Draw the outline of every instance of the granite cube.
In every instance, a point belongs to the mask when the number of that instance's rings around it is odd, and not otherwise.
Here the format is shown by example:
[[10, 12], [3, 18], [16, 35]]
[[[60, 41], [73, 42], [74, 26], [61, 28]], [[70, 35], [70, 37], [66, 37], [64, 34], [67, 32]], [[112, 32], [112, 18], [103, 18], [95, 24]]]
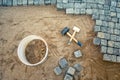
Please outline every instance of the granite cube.
[[107, 33], [109, 33], [113, 34], [114, 33], [114, 29], [112, 28], [107, 28]]
[[108, 22], [106, 21], [102, 21], [102, 22], [104, 26], [108, 26]]
[[101, 53], [107, 53], [107, 47], [105, 46], [101, 46]]
[[50, 5], [51, 4], [51, 0], [44, 0], [45, 5]]
[[7, 6], [12, 6], [12, 0], [7, 0]]
[[94, 20], [99, 19], [100, 15], [99, 17], [99, 14], [93, 13], [92, 18], [92, 19], [96, 19]]
[[120, 13], [117, 13], [117, 18], [120, 18]]
[[115, 17], [111, 18], [112, 23], [113, 22], [117, 22], [116, 23], [118, 22], [118, 18], [116, 17]]
[[96, 38], [93, 39], [93, 43], [96, 45], [100, 45], [101, 41], [101, 39], [96, 37]]
[[[44, 5], [45, 4], [44, 0], [39, 0], [39, 5]], [[51, 0], [51, 3], [56, 2], [56, 0]]]
[[74, 56], [77, 58], [82, 57], [82, 54], [80, 50], [78, 50], [74, 52]]
[[68, 3], [68, 0], [63, 0], [63, 3]]
[[112, 47], [108, 47], [107, 52], [107, 53], [112, 54], [113, 54], [113, 48]]
[[110, 34], [106, 33], [104, 33], [105, 39], [109, 40], [110, 38]]
[[116, 41], [120, 41], [120, 36], [115, 36], [117, 37], [116, 40]]
[[56, 67], [54, 70], [54, 72], [56, 75], [60, 75], [62, 72], [61, 68], [60, 67]]
[[97, 35], [98, 38], [105, 38], [105, 34], [102, 32], [98, 32]]
[[111, 35], [111, 40], [116, 41], [117, 36], [115, 35]]
[[114, 34], [119, 35], [120, 34], [120, 30], [116, 29], [114, 29]]
[[67, 74], [66, 74], [64, 78], [64, 80], [73, 80], [73, 77]]
[[104, 32], [108, 32], [108, 30], [107, 26], [101, 26], [101, 31]]
[[81, 14], [85, 14], [86, 13], [86, 9], [81, 9], [80, 12]]
[[96, 25], [102, 25], [102, 21], [100, 20], [96, 20]]
[[79, 3], [75, 3], [74, 6], [76, 8], [80, 8], [81, 4]]
[[120, 55], [119, 53], [119, 49], [115, 48], [114, 47], [114, 52], [113, 50], [114, 55]]
[[111, 55], [107, 54], [104, 54], [103, 56], [103, 60], [106, 61], [111, 61]]
[[116, 1], [112, 0], [111, 2], [111, 6], [114, 7], [116, 7], [117, 4]]
[[117, 61], [116, 56], [117, 55], [111, 55], [111, 60], [112, 62], [116, 62]]
[[80, 14], [80, 9], [75, 8], [74, 10], [74, 14]]
[[95, 26], [94, 29], [95, 32], [97, 32], [101, 31], [100, 26]]
[[108, 41], [108, 46], [110, 47], [114, 47], [114, 41]]
[[23, 5], [23, 4], [22, 0], [17, 0], [17, 4], [19, 5]]
[[116, 15], [116, 12], [111, 12], [111, 17], [116, 17], [117, 13]]
[[86, 14], [87, 14], [91, 15], [92, 13], [92, 9], [86, 9]]
[[120, 42], [115, 42], [115, 43], [114, 47], [119, 48], [120, 48]]
[[80, 72], [83, 68], [80, 64], [76, 64], [73, 66], [77, 72]]
[[23, 0], [23, 5], [27, 5], [28, 0], [27, 2], [27, 0]]
[[13, 0], [13, 6], [17, 6], [17, 0]]
[[120, 56], [117, 56], [117, 62], [120, 62]]
[[65, 58], [61, 58], [59, 61], [59, 64], [61, 68], [65, 68], [68, 67], [68, 63], [66, 59]]
[[69, 67], [67, 71], [67, 75], [68, 74], [72, 76], [75, 74], [75, 69], [73, 67]]
[[28, 0], [28, 5], [33, 5], [34, 1], [32, 0]]
[[114, 28], [115, 27], [115, 23], [113, 22], [109, 22], [109, 26], [110, 28]]
[[107, 40], [103, 39], [101, 39], [101, 45], [107, 46]]
[[66, 10], [66, 14], [73, 14], [74, 13], [74, 9], [72, 8], [67, 8]]
[[40, 4], [39, 3], [39, 0], [34, 0], [33, 4], [36, 5]]

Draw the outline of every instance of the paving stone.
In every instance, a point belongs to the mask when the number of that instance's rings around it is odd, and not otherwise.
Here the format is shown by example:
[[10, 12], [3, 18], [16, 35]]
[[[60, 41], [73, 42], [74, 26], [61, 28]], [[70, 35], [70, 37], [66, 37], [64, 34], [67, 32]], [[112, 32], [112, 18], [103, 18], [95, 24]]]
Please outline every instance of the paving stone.
[[116, 41], [116, 35], [111, 35], [111, 40]]
[[17, 0], [13, 0], [13, 6], [17, 6]]
[[107, 47], [105, 46], [101, 46], [101, 53], [107, 53]]
[[113, 28], [107, 28], [107, 32], [108, 31], [107, 33], [111, 33], [112, 35], [114, 30]]
[[50, 5], [51, 4], [51, 0], [44, 0], [45, 5]]
[[98, 9], [103, 9], [104, 8], [103, 5], [99, 4], [97, 5], [98, 7]]
[[102, 21], [100, 20], [96, 20], [96, 25], [102, 25]]
[[68, 67], [68, 63], [66, 59], [65, 58], [61, 58], [59, 61], [59, 64], [61, 68], [65, 68]]
[[77, 7], [82, 9], [86, 8], [86, 3], [82, 3], [79, 5], [77, 5]]
[[0, 6], [2, 6], [2, 0], [0, 0]]
[[115, 42], [115, 43], [114, 47], [119, 48], [120, 48], [120, 42]]
[[116, 12], [120, 13], [120, 8], [116, 8]]
[[120, 18], [120, 13], [117, 13], [117, 18]]
[[76, 9], [75, 7], [74, 12], [74, 14], [80, 14], [80, 9]]
[[66, 14], [73, 14], [74, 13], [74, 9], [72, 8], [67, 8], [66, 10]]
[[103, 60], [107, 61], [111, 61], [111, 55], [107, 54], [104, 54], [103, 56]]
[[81, 4], [79, 3], [75, 3], [75, 8], [80, 8]]
[[73, 67], [69, 67], [67, 71], [67, 75], [68, 74], [72, 76], [75, 74], [75, 69]]
[[111, 0], [105, 0], [105, 5], [111, 5]]
[[107, 53], [112, 54], [113, 54], [113, 48], [112, 47], [108, 47], [107, 52]]
[[102, 22], [104, 26], [108, 26], [108, 22], [106, 21], [102, 21]]
[[[35, 5], [39, 5], [39, 0], [34, 0], [33, 3]], [[46, 1], [47, 0], [45, 0], [45, 1]]]
[[111, 18], [111, 21], [117, 23], [118, 22], [118, 18], [114, 17], [115, 18]]
[[118, 29], [120, 29], [120, 23], [116, 23], [116, 24], [115, 28]]
[[63, 8], [63, 4], [61, 3], [57, 3], [57, 8], [58, 10], [62, 10]]
[[105, 38], [105, 36], [103, 32], [98, 32], [97, 35], [98, 38]]
[[28, 5], [33, 5], [33, 0], [28, 0]]
[[64, 80], [73, 80], [73, 77], [67, 74], [66, 74], [64, 78]]
[[114, 47], [114, 52], [113, 50], [114, 55], [120, 55], [119, 53], [119, 49], [115, 48]]
[[[110, 6], [106, 5], [105, 4], [103, 9], [105, 10], [109, 10], [110, 8]], [[107, 1], [108, 1], [109, 0], [107, 0]]]
[[67, 7], [65, 8], [73, 8], [74, 7], [74, 3], [67, 3], [66, 5]]
[[99, 13], [103, 15], [104, 15], [104, 10], [99, 10]]
[[74, 56], [77, 58], [82, 57], [82, 52], [79, 50], [78, 50], [74, 52]]
[[111, 60], [112, 62], [116, 62], [117, 61], [116, 57], [117, 59], [116, 55], [111, 55]]
[[101, 26], [101, 31], [104, 32], [108, 32], [108, 28], [105, 26]]
[[23, 5], [27, 5], [28, 0], [27, 2], [27, 0], [23, 0]]
[[76, 64], [73, 66], [77, 72], [80, 72], [83, 68], [80, 64]]
[[110, 5], [110, 11], [116, 12], [116, 7], [111, 7]]
[[105, 16], [105, 21], [111, 21], [111, 17], [109, 16]]
[[119, 35], [120, 34], [120, 30], [116, 29], [114, 29], [114, 34]]
[[56, 4], [56, 0], [51, 0], [51, 4]]
[[94, 28], [94, 32], [98, 32], [101, 31], [100, 26], [95, 26]]
[[101, 45], [106, 46], [107, 46], [107, 40], [103, 39], [101, 39]]
[[104, 38], [108, 40], [110, 39], [110, 34], [106, 33], [104, 33]]
[[12, 0], [7, 0], [7, 6], [12, 6]]
[[110, 28], [114, 28], [115, 27], [115, 23], [113, 22], [109, 22], [109, 26]]
[[92, 9], [86, 9], [86, 14], [87, 14], [91, 15], [92, 13]]
[[2, 4], [3, 6], [7, 6], [7, 0], [3, 0]]
[[105, 20], [105, 15], [100, 15], [100, 20]]
[[116, 17], [116, 12], [111, 12], [111, 17]]
[[81, 14], [85, 14], [86, 13], [86, 9], [81, 9], [80, 12]]
[[[45, 5], [44, 0], [39, 0], [39, 5], [44, 5], [44, 3]], [[54, 1], [52, 0], [51, 1], [51, 3]], [[55, 1], [56, 3], [56, 0], [53, 0]]]
[[120, 62], [120, 56], [117, 56], [117, 62]]
[[111, 5], [112, 7], [116, 7], [117, 4], [116, 1], [111, 1]]
[[98, 45], [100, 45], [101, 41], [101, 39], [96, 37], [96, 38], [93, 39], [93, 44]]
[[60, 67], [56, 67], [54, 70], [54, 72], [56, 75], [60, 75], [62, 72], [61, 68]]
[[68, 0], [63, 0], [63, 3], [68, 3]]
[[108, 41], [108, 46], [110, 47], [114, 47], [114, 41]]
[[116, 41], [120, 41], [120, 36], [115, 36], [117, 37], [116, 40]]
[[100, 15], [99, 17], [99, 14], [95, 14], [95, 12], [92, 16], [92, 19], [96, 19], [94, 20], [99, 19]]
[[17, 0], [17, 4], [19, 5], [23, 5], [23, 4], [22, 0]]

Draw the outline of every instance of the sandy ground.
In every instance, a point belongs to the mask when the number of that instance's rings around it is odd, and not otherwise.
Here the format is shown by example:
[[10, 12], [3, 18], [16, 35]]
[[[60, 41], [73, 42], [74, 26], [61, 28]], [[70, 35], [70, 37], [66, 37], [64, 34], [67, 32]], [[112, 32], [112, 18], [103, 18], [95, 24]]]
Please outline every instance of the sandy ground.
[[[63, 57], [66, 57], [68, 61], [70, 66], [71, 66], [76, 63], [80, 63], [84, 68], [79, 79], [80, 80], [120, 80], [120, 64], [105, 62], [102, 59], [102, 55], [100, 52], [100, 48], [97, 46], [93, 45], [92, 41], [95, 34], [93, 31], [93, 27], [95, 23], [91, 18], [90, 16], [84, 15], [66, 15], [64, 11], [57, 11], [55, 6], [39, 6], [35, 7], [31, 6], [29, 7], [0, 7], [0, 80], [63, 80], [63, 75], [57, 76], [54, 74], [53, 70], [58, 64], [59, 59]], [[41, 65], [39, 65], [35, 67], [30, 67], [23, 64], [22, 64], [18, 58], [17, 53], [17, 48], [19, 43], [22, 39], [28, 35], [30, 35], [33, 34], [43, 37], [47, 42], [49, 46], [49, 55], [47, 61]], [[76, 38], [82, 42], [84, 46], [81, 48], [73, 42], [69, 47], [67, 43], [69, 39], [67, 36], [62, 36], [60, 32], [65, 26], [69, 26], [71, 30], [70, 29], [71, 34], [73, 32], [72, 28], [73, 26], [77, 26], [81, 28], [81, 30], [76, 36]], [[81, 50], [83, 54], [82, 58], [77, 59], [73, 57], [73, 52], [79, 49]]]

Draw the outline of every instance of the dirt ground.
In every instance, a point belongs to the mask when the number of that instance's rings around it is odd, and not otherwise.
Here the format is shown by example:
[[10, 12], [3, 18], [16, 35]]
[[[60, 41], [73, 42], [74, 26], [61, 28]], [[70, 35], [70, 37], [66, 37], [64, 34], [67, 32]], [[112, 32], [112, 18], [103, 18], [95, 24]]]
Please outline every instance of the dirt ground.
[[[54, 6], [31, 6], [27, 7], [0, 7], [0, 80], [63, 80], [63, 74], [59, 76], [56, 76], [53, 71], [53, 70], [57, 65], [58, 67], [58, 62], [60, 58], [65, 57], [68, 61], [70, 66], [74, 65], [76, 63], [80, 63], [84, 68], [81, 73], [81, 77], [78, 79], [83, 80], [120, 80], [120, 64], [112, 63], [103, 61], [102, 59], [102, 55], [100, 52], [100, 47], [93, 45], [92, 41], [94, 36], [96, 35], [93, 31], [93, 27], [95, 23], [96, 22], [92, 20], [91, 16], [85, 15], [67, 15], [66, 16], [65, 11], [57, 11], [56, 7]], [[32, 35], [31, 34], [37, 35], [42, 37], [47, 41], [49, 48], [49, 53], [47, 61], [41, 65], [39, 65], [35, 67], [30, 67], [23, 64], [22, 64], [18, 58], [17, 53], [17, 48], [19, 43], [22, 39], [28, 35]], [[76, 38], [82, 42], [84, 47], [80, 47], [73, 42], [70, 46], [67, 43], [69, 39], [67, 36], [62, 36], [60, 32], [65, 26], [69, 26], [71, 30], [70, 29], [71, 34], [73, 32], [72, 27], [75, 26], [79, 27], [81, 30], [80, 32], [76, 34]], [[79, 49], [81, 50], [83, 54], [82, 58], [77, 59], [73, 56], [73, 52]]]

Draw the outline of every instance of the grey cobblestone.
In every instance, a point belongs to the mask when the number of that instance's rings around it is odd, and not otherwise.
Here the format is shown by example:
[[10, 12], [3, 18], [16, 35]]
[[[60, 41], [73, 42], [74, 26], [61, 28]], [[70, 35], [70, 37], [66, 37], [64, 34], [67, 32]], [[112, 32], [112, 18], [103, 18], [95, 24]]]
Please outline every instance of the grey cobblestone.
[[74, 13], [74, 9], [72, 8], [67, 8], [66, 10], [66, 14], [73, 14]]
[[107, 54], [104, 54], [103, 56], [103, 60], [107, 61], [111, 61], [111, 55]]
[[101, 41], [100, 38], [95, 38], [94, 37], [93, 42], [95, 45], [100, 45]]
[[86, 14], [87, 14], [91, 15], [92, 13], [92, 9], [88, 9], [86, 10]]
[[96, 20], [96, 25], [102, 25], [102, 21], [100, 20]]
[[64, 78], [64, 80], [73, 80], [73, 77], [67, 74], [66, 74]]
[[120, 62], [120, 56], [117, 56], [117, 62]]
[[67, 75], [68, 74], [72, 76], [75, 74], [75, 69], [73, 67], [69, 67], [67, 71]]
[[101, 31], [100, 26], [95, 26], [94, 29], [95, 32], [97, 32]]
[[111, 35], [111, 40], [116, 41], [117, 36], [115, 35]]
[[114, 52], [112, 52], [116, 55], [119, 55], [119, 49], [115, 48], [114, 47]]
[[77, 72], [80, 72], [83, 68], [80, 64], [76, 64], [73, 66]]
[[79, 50], [78, 50], [74, 52], [74, 56], [77, 58], [81, 57], [82, 56], [82, 52]]
[[107, 46], [107, 40], [103, 39], [101, 39], [101, 45], [106, 46]]
[[61, 68], [60, 67], [56, 67], [54, 70], [54, 72], [56, 75], [60, 75], [62, 72]]
[[112, 47], [108, 47], [107, 52], [107, 53], [112, 54], [113, 54], [113, 48]]
[[114, 34], [119, 35], [120, 34], [120, 30], [116, 29], [114, 29]]
[[112, 62], [116, 62], [117, 61], [116, 57], [117, 59], [116, 55], [111, 55], [111, 60]]
[[108, 41], [108, 46], [110, 47], [114, 47], [114, 41]]
[[105, 46], [101, 46], [101, 53], [107, 53], [107, 47]]
[[65, 68], [68, 67], [68, 63], [66, 59], [65, 58], [61, 58], [59, 61], [59, 64], [61, 68]]

